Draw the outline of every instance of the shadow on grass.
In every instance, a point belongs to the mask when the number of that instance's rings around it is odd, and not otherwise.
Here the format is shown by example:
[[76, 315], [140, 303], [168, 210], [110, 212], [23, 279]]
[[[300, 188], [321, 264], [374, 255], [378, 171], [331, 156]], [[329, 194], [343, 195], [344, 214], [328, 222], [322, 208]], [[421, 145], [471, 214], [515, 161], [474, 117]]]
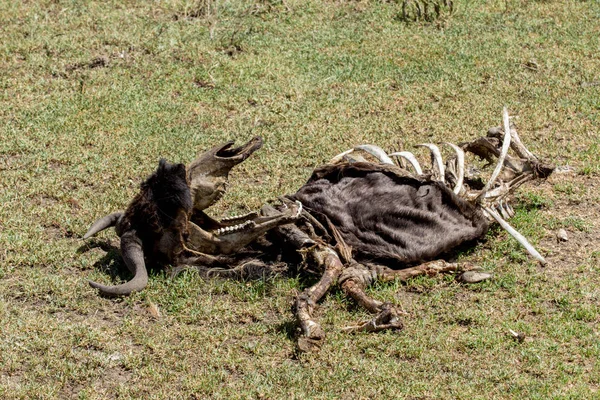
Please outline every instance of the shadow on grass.
[[131, 279], [132, 275], [128, 270], [122, 259], [119, 248], [106, 241], [96, 240], [91, 240], [86, 242], [77, 249], [77, 254], [82, 254], [94, 249], [99, 248], [107, 253], [104, 256], [93, 264], [94, 268], [99, 271], [110, 276], [112, 282], [125, 281]]
[[275, 326], [274, 329], [276, 332], [284, 334], [289, 341], [295, 341], [299, 335], [299, 330], [297, 322], [293, 319], [290, 319]]

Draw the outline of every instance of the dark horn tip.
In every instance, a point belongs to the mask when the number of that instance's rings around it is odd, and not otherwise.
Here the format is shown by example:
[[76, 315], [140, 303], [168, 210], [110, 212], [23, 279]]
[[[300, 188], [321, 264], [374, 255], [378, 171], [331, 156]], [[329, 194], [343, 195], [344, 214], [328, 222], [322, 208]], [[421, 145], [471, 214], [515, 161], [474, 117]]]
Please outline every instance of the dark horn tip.
[[115, 290], [116, 287], [107, 286], [97, 283], [93, 281], [88, 281], [89, 285], [93, 288], [98, 290], [100, 296], [108, 298], [112, 298], [128, 296], [135, 292], [140, 290], [127, 290], [125, 291], [117, 289]]

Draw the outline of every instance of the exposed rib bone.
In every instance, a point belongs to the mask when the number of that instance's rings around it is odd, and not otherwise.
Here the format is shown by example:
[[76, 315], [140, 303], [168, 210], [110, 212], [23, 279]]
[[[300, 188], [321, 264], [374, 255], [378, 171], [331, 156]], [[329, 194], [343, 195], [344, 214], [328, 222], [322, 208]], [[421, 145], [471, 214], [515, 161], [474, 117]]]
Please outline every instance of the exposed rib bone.
[[385, 164], [389, 164], [394, 165], [392, 160], [386, 153], [383, 149], [378, 146], [374, 145], [360, 145], [353, 148], [356, 150], [362, 150], [376, 157], [381, 162]]
[[402, 157], [402, 158], [407, 160], [418, 175], [422, 175], [424, 173], [423, 172], [419, 163], [413, 153], [406, 151], [402, 151], [400, 152], [396, 152], [389, 154], [390, 157], [394, 156], [398, 157]]
[[507, 155], [510, 146], [511, 138], [509, 117], [508, 112], [506, 107], [504, 107], [503, 112], [503, 120], [505, 132], [502, 148], [497, 164], [489, 180], [481, 191], [477, 198], [477, 202], [484, 197], [487, 191], [491, 188], [501, 171], [504, 166], [504, 161]]
[[456, 154], [457, 160], [458, 175], [456, 184], [453, 190], [455, 194], [459, 194], [462, 188], [464, 177], [465, 171], [464, 167], [465, 157], [464, 151], [458, 146], [452, 143], [444, 142], [448, 146], [452, 147]]
[[394, 164], [391, 158], [387, 155], [383, 149], [378, 146], [365, 144], [366, 145], [359, 145], [352, 149], [348, 150], [338, 154], [329, 161], [330, 164], [335, 164], [340, 162], [344, 157], [357, 150], [361, 150], [366, 152], [376, 157], [381, 163], [388, 164]]
[[[521, 141], [519, 135], [515, 129], [511, 129], [511, 147], [519, 157], [530, 161], [539, 159], [533, 153], [529, 151]], [[502, 127], [493, 127], [488, 130], [488, 136], [495, 137], [500, 137], [502, 132]]]
[[329, 162], [329, 164], [336, 164], [340, 162], [345, 156], [353, 152], [355, 150], [353, 149], [349, 149], [333, 157]]
[[445, 181], [445, 170], [443, 162], [439, 148], [435, 144], [427, 143], [423, 143], [416, 146], [427, 147], [430, 151], [432, 156], [433, 162], [437, 167], [438, 171], [440, 175], [440, 181], [443, 182]]
[[502, 198], [499, 203], [499, 208], [502, 216], [506, 219], [510, 219], [510, 218], [514, 217], [515, 213], [511, 206], [510, 206], [505, 198]]
[[517, 231], [497, 213], [490, 207], [484, 207], [484, 210], [491, 216], [512, 236], [536, 259], [545, 266], [546, 261], [540, 254], [528, 241], [524, 236]]

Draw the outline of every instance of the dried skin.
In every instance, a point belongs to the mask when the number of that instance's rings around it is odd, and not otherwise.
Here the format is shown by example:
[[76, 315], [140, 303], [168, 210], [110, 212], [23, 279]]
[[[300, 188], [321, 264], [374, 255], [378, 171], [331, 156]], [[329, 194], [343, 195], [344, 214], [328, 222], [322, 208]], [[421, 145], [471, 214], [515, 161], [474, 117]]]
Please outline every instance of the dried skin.
[[292, 198], [301, 201], [307, 210], [325, 225], [327, 219], [338, 229], [344, 240], [352, 249], [357, 262], [379, 260], [392, 268], [400, 268], [434, 259], [441, 254], [464, 243], [478, 238], [485, 234], [488, 225], [482, 213], [475, 207], [457, 196], [443, 184], [400, 175], [398, 168], [369, 163], [356, 163], [322, 167], [314, 172], [310, 179]]

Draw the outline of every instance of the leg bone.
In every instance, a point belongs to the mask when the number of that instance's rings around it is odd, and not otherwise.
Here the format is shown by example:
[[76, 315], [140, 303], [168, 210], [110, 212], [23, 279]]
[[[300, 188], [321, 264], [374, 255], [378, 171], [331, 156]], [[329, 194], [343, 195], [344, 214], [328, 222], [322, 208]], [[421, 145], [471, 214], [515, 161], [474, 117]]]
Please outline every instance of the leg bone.
[[325, 270], [320, 280], [314, 285], [304, 290], [296, 299], [294, 304], [294, 308], [297, 320], [302, 332], [302, 336], [298, 339], [298, 346], [300, 350], [305, 351], [314, 350], [320, 346], [325, 336], [325, 333], [319, 324], [312, 319], [312, 314], [317, 303], [336, 282], [344, 267], [336, 252], [328, 247], [324, 247], [318, 246], [312, 252], [312, 254], [319, 264], [324, 265]]
[[359, 264], [355, 265], [346, 269], [344, 273], [346, 279], [342, 282], [341, 287], [345, 294], [350, 296], [361, 306], [371, 313], [376, 314], [374, 318], [358, 325], [344, 328], [345, 332], [356, 332], [360, 331], [375, 332], [385, 330], [401, 330], [403, 326], [399, 316], [406, 313], [390, 303], [384, 303], [368, 296], [364, 291], [366, 285], [363, 276], [366, 271], [365, 267]]
[[443, 260], [435, 260], [413, 267], [398, 270], [394, 270], [386, 267], [382, 267], [377, 270], [377, 276], [378, 280], [385, 282], [396, 280], [404, 282], [414, 277], [424, 275], [433, 276], [443, 272], [467, 271], [475, 268], [469, 264], [450, 263]]

